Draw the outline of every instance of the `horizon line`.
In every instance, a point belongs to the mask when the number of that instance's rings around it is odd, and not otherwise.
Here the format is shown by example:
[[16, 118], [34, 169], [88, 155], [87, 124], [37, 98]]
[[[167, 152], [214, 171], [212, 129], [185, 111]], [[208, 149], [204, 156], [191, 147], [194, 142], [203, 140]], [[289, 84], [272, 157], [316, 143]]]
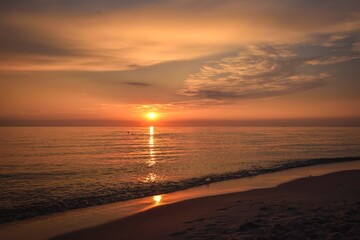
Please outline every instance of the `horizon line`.
[[0, 126], [3, 127], [82, 127], [145, 127], [150, 125], [154, 125], [158, 127], [202, 127], [200, 126], [209, 127], [213, 126], [216, 127], [242, 127], [240, 126], [249, 127], [322, 127], [360, 127], [360, 117], [358, 118], [315, 118], [269, 119], [205, 119], [183, 120], [161, 121], [162, 120], [154, 121], [142, 121], [99, 119], [51, 119], [42, 120], [30, 119], [0, 119]]

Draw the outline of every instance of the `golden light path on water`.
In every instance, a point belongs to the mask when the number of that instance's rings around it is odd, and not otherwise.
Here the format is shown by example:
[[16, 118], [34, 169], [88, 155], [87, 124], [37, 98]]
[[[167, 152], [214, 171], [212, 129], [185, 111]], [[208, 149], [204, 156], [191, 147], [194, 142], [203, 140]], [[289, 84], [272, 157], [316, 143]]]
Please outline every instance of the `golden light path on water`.
[[154, 133], [154, 128], [155, 127], [151, 126], [149, 128], [149, 159], [147, 163], [148, 167], [149, 167], [153, 166], [156, 162], [155, 154], [155, 150]]
[[[154, 126], [150, 126], [149, 129], [149, 159], [147, 163], [148, 167], [149, 167], [153, 166], [156, 162], [155, 153], [155, 143], [154, 138], [155, 130]], [[146, 179], [149, 182], [155, 182], [157, 179], [158, 178], [156, 174], [154, 173], [149, 173]], [[154, 195], [153, 198], [154, 204], [157, 205], [161, 204], [162, 199], [162, 195]]]
[[[156, 164], [155, 146], [155, 142], [154, 138], [155, 130], [154, 126], [150, 126], [149, 129], [149, 144], [148, 142], [149, 150], [149, 157], [147, 161], [146, 162], [147, 167], [150, 168], [154, 165]], [[145, 178], [145, 182], [154, 182], [158, 181], [158, 176], [157, 174], [153, 172], [149, 172]]]

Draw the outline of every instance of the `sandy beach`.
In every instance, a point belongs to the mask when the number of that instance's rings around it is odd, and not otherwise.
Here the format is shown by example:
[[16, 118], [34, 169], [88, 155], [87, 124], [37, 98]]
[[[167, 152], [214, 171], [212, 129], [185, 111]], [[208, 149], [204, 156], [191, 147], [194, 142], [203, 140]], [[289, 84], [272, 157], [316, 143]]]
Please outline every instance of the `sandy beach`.
[[66, 234], [53, 238], [57, 240], [64, 239], [359, 239], [360, 233], [360, 170], [333, 173], [318, 177], [311, 176], [286, 183], [274, 188], [252, 190], [243, 192], [200, 198], [157, 207], [113, 222], [90, 228]]

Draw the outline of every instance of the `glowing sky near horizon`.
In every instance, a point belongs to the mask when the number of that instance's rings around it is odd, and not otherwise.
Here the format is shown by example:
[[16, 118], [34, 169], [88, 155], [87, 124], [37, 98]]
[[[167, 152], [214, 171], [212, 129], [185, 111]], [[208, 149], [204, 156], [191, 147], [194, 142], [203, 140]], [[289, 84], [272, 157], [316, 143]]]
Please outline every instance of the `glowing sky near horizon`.
[[295, 0], [284, 1], [276, 0], [260, 1], [211, 0], [153, 1], [138, 0], [134, 1], [18, 0], [2, 0], [0, 6], [0, 119], [53, 120], [89, 119], [106, 120], [142, 120], [147, 112], [161, 113], [160, 121], [174, 121], [204, 119], [216, 120], [267, 119], [346, 118], [360, 118], [360, 93], [360, 2], [355, 0], [340, 1], [334, 0], [305, 1]]

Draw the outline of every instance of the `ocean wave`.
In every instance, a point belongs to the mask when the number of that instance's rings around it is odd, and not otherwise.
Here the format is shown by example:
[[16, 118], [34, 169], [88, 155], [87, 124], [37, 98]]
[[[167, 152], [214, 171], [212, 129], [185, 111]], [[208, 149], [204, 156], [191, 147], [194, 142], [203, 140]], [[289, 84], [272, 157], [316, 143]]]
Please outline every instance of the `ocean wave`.
[[[96, 192], [89, 196], [72, 198], [59, 200], [60, 199], [43, 200], [27, 206], [19, 207], [13, 207], [10, 205], [4, 206], [0, 206], [0, 223], [2, 223], [30, 218], [41, 215], [65, 211], [73, 209], [88, 207], [98, 205], [120, 201], [124, 201], [139, 198], [155, 195], [168, 193], [182, 190], [211, 183], [253, 176], [268, 173], [280, 171], [293, 168], [322, 164], [353, 161], [360, 160], [360, 156], [354, 157], [328, 158], [306, 159], [292, 160], [278, 162], [267, 168], [255, 167], [254, 168], [219, 174], [205, 175], [200, 177], [182, 180], [180, 181], [170, 181], [158, 183], [137, 183], [126, 188], [106, 190], [100, 192]], [[10, 177], [8, 175], [2, 174], [0, 178]]]

